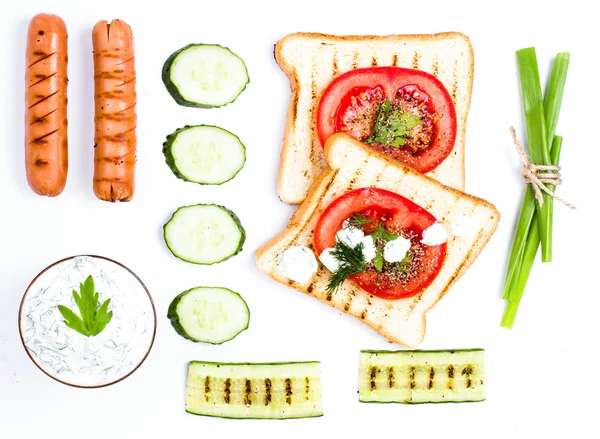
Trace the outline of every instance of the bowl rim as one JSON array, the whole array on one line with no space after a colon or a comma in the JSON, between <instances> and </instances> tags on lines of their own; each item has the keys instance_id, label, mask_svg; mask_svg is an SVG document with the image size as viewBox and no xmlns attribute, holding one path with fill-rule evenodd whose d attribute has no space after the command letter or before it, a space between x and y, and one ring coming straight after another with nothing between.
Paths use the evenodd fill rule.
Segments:
<instances>
[{"instance_id":1,"label":"bowl rim","mask_svg":"<svg viewBox=\"0 0 600 439\"><path fill-rule=\"evenodd\" d=\"M54 380L61 383L75 388L90 389L107 387L122 381L132 375L144 363L153 347L155 341L157 326L157 316L154 302L148 289L144 283L136 273L123 264L113 259L104 256L88 254L82 254L80 255L75 255L61 259L49 265L37 274L29 284L24 293L20 303L18 318L19 335L23 346L28 356L38 369ZM119 378L107 383L92 385L85 385L73 383L61 379L53 375L42 367L30 352L25 343L22 327L22 317L23 307L31 288L42 275L49 270L60 264L79 257L86 257L102 259L120 266L133 275L143 288L147 295L151 306L154 321L152 335L148 348L145 354L136 366L131 371Z\"/></svg>"}]
</instances>

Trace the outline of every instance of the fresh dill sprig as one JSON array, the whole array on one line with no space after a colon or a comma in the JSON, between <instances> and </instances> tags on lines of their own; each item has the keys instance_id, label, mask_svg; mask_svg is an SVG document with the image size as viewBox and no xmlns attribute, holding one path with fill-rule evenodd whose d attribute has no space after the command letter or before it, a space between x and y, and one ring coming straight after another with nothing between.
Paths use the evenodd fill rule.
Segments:
<instances>
[{"instance_id":1,"label":"fresh dill sprig","mask_svg":"<svg viewBox=\"0 0 600 439\"><path fill-rule=\"evenodd\" d=\"M335 292L347 278L356 274L362 273L366 271L366 260L363 252L364 248L364 244L361 242L354 248L342 241L338 241L335 246L332 255L339 263L338 269L333 274L327 287L327 292Z\"/></svg>"},{"instance_id":2,"label":"fresh dill sprig","mask_svg":"<svg viewBox=\"0 0 600 439\"><path fill-rule=\"evenodd\" d=\"M362 229L364 226L372 222L373 220L359 213L356 213L351 216L348 220L348 226L350 227Z\"/></svg>"}]
</instances>

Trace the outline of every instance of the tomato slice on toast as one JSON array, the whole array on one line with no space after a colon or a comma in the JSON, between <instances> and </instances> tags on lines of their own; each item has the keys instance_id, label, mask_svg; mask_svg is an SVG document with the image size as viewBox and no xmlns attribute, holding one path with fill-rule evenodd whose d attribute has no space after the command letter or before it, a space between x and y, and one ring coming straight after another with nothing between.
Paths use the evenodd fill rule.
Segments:
<instances>
[{"instance_id":1,"label":"tomato slice on toast","mask_svg":"<svg viewBox=\"0 0 600 439\"><path fill-rule=\"evenodd\" d=\"M450 155L455 143L457 126L456 113L451 97L445 87L435 76L419 70L396 67L373 67L353 70L345 73L334 79L321 95L317 110L317 129L319 140L323 146L329 136L336 132L344 132L380 151L406 164L423 173L431 172Z\"/></svg>"}]
</instances>

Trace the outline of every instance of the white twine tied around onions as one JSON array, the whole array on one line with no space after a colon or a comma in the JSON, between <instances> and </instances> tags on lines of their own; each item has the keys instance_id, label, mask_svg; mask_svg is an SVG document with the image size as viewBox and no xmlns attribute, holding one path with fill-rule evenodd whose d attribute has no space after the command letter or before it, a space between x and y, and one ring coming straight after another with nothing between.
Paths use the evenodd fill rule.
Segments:
<instances>
[{"instance_id":1,"label":"white twine tied around onions","mask_svg":"<svg viewBox=\"0 0 600 439\"><path fill-rule=\"evenodd\" d=\"M522 161L522 176L525 183L531 185L534 191L536 199L541 207L544 203L543 192L560 202L571 209L575 209L577 207L559 196L545 185L549 184L556 186L562 184L562 180L560 172L560 166L556 165L539 165L532 163L528 154L517 138L515 129L511 126L510 129L514 145Z\"/></svg>"}]
</instances>

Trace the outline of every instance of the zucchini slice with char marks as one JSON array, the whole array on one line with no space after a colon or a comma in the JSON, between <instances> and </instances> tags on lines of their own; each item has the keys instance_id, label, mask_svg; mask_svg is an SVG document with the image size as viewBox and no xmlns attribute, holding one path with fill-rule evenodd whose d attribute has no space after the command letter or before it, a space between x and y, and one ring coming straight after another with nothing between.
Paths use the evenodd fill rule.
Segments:
<instances>
[{"instance_id":1,"label":"zucchini slice with char marks","mask_svg":"<svg viewBox=\"0 0 600 439\"><path fill-rule=\"evenodd\" d=\"M359 401L366 402L426 403L431 402L472 402L485 400L485 378L483 349L472 349L470 350L458 350L374 351L361 351L359 378Z\"/></svg>"},{"instance_id":2,"label":"zucchini slice with char marks","mask_svg":"<svg viewBox=\"0 0 600 439\"><path fill-rule=\"evenodd\" d=\"M322 416L322 395L320 377L320 362L263 363L222 363L190 361L186 393L186 411L193 414L227 418L284 419Z\"/></svg>"}]
</instances>

